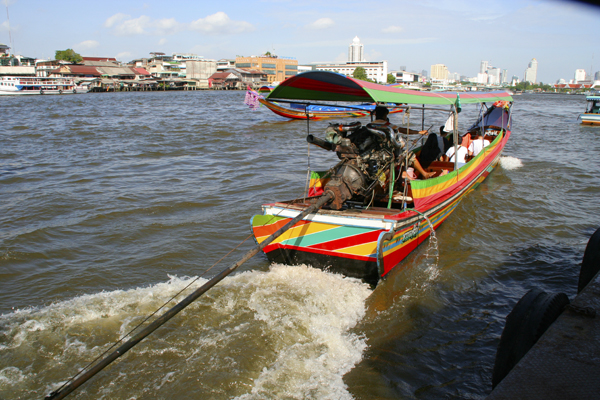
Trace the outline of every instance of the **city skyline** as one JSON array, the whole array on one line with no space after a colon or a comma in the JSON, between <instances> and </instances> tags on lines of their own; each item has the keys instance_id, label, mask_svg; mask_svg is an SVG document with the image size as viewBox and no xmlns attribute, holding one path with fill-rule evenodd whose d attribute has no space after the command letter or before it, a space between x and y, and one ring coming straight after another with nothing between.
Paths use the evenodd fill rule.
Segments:
<instances>
[{"instance_id":1,"label":"city skyline","mask_svg":"<svg viewBox=\"0 0 600 400\"><path fill-rule=\"evenodd\" d=\"M431 65L443 64L452 72L467 76L477 76L482 59L507 71L508 75L524 78L523 74L533 57L539 62L537 82L553 83L560 79L572 80L576 69L583 69L592 76L600 67L586 42L590 27L600 24L600 9L578 2L556 1L508 1L487 3L485 9L476 1L423 3L380 2L375 10L353 1L314 2L309 0L300 3L284 0L267 0L249 4L236 1L219 4L204 2L181 2L166 11L163 3L155 0L122 2L107 0L101 8L71 0L54 3L52 7L46 2L33 3L20 0L3 0L10 18L10 31L6 15L0 21L0 42L10 46L16 55L52 59L55 51L71 48L85 56L115 57L124 62L148 56L150 52L159 51L167 53L194 53L209 59L234 58L238 56L260 55L268 51L279 56L296 58L300 64L319 63L341 63L348 60L348 46L356 36L364 47L364 59L368 61L387 61L391 71L403 66L412 71L429 70Z\"/></svg>"}]
</instances>

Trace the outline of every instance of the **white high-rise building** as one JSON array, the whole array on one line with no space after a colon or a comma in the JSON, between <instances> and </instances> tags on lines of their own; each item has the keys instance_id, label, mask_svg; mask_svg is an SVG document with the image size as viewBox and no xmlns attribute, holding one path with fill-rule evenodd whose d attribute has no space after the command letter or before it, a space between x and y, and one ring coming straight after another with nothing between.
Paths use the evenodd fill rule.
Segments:
<instances>
[{"instance_id":1,"label":"white high-rise building","mask_svg":"<svg viewBox=\"0 0 600 400\"><path fill-rule=\"evenodd\" d=\"M575 82L576 83L580 81L585 81L586 79L586 71L583 69L579 69L575 70L574 80Z\"/></svg>"},{"instance_id":2,"label":"white high-rise building","mask_svg":"<svg viewBox=\"0 0 600 400\"><path fill-rule=\"evenodd\" d=\"M501 83L500 80L500 72L501 72L499 68L498 68L493 67L488 70L488 83L492 85L498 85Z\"/></svg>"},{"instance_id":3,"label":"white high-rise building","mask_svg":"<svg viewBox=\"0 0 600 400\"><path fill-rule=\"evenodd\" d=\"M477 76L476 81L478 84L482 84L484 85L488 83L488 76L487 72L481 73L480 71Z\"/></svg>"},{"instance_id":4,"label":"white high-rise building","mask_svg":"<svg viewBox=\"0 0 600 400\"><path fill-rule=\"evenodd\" d=\"M330 71L346 75L347 76L353 76L354 70L358 67L364 68L368 78L380 83L386 83L387 79L388 69L387 61L386 60L378 62L348 62L344 64L320 64L314 65L314 70Z\"/></svg>"},{"instance_id":5,"label":"white high-rise building","mask_svg":"<svg viewBox=\"0 0 600 400\"><path fill-rule=\"evenodd\" d=\"M350 44L349 49L348 58L348 62L361 62L365 61L363 55L363 46L360 42L360 39L356 36L353 40L352 44Z\"/></svg>"},{"instance_id":6,"label":"white high-rise building","mask_svg":"<svg viewBox=\"0 0 600 400\"><path fill-rule=\"evenodd\" d=\"M487 61L481 61L480 68L480 72L481 74L486 73L489 65L489 62Z\"/></svg>"},{"instance_id":7,"label":"white high-rise building","mask_svg":"<svg viewBox=\"0 0 600 400\"><path fill-rule=\"evenodd\" d=\"M531 82L529 83L536 84L537 82L537 70L538 64L537 59L533 58L525 72L524 81Z\"/></svg>"}]
</instances>

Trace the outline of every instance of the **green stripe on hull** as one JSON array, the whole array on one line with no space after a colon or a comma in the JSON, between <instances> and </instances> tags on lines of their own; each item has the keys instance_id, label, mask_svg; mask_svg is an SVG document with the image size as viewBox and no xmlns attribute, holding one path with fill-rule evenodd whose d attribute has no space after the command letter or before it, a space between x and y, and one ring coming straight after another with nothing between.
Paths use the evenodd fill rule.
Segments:
<instances>
[{"instance_id":1,"label":"green stripe on hull","mask_svg":"<svg viewBox=\"0 0 600 400\"><path fill-rule=\"evenodd\" d=\"M277 222L283 219L287 219L285 217L281 217L272 215L255 215L252 219L252 227L259 227L269 225Z\"/></svg>"},{"instance_id":2,"label":"green stripe on hull","mask_svg":"<svg viewBox=\"0 0 600 400\"><path fill-rule=\"evenodd\" d=\"M373 229L344 226L335 226L333 224L331 229L289 239L281 242L282 244L286 245L307 247L327 242L365 233L371 232Z\"/></svg>"}]
</instances>

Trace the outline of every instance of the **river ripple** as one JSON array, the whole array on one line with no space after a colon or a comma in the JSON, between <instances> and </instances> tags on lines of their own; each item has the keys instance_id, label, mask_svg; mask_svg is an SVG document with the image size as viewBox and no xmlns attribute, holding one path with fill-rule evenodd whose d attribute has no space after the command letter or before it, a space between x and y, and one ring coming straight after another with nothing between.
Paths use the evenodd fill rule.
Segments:
<instances>
[{"instance_id":1,"label":"river ripple","mask_svg":"<svg viewBox=\"0 0 600 400\"><path fill-rule=\"evenodd\" d=\"M77 392L72 398L296 398L373 399L390 398L483 398L489 393L495 351L506 316L520 297L533 286L575 297L580 262L588 239L599 224L600 129L580 126L575 118L585 107L583 95L515 95L513 135L506 146L501 164L480 187L469 195L437 232L440 260L432 265L428 246L421 247L373 291L360 282L306 267L270 266L263 254L255 257L211 292ZM306 122L282 120L264 108L253 112L243 105L244 92L107 93L70 96L1 97L0 157L0 398L39 398L64 381L134 325L249 236L249 220L265 202L299 197L303 192L307 165ZM331 154L310 148L311 168L327 169L333 161ZM210 277L249 249L254 241L250 238L206 276ZM328 121L311 122L311 133L322 133ZM426 125L440 126L444 119L426 120ZM466 107L460 118L474 116Z\"/></svg>"}]
</instances>

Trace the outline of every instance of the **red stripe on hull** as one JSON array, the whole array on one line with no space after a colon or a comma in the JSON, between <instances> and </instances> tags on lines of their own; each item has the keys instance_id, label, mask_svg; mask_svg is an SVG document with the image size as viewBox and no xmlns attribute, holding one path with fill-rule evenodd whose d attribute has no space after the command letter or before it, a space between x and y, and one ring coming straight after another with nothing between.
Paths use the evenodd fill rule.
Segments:
<instances>
[{"instance_id":1,"label":"red stripe on hull","mask_svg":"<svg viewBox=\"0 0 600 400\"><path fill-rule=\"evenodd\" d=\"M341 260L346 259L351 259L356 260L376 262L378 258L357 255L347 254L343 254L327 250L305 247L289 245L282 245L279 243L266 246L263 250L266 254L277 249L289 250L293 250L324 255L331 256Z\"/></svg>"},{"instance_id":2,"label":"red stripe on hull","mask_svg":"<svg viewBox=\"0 0 600 400\"><path fill-rule=\"evenodd\" d=\"M363 233L330 241L325 242L313 245L308 247L310 248L324 250L336 250L366 243L373 242L377 240L382 230L374 230L372 231Z\"/></svg>"},{"instance_id":3,"label":"red stripe on hull","mask_svg":"<svg viewBox=\"0 0 600 400\"><path fill-rule=\"evenodd\" d=\"M264 225L257 227L253 227L254 236L258 238L271 235L291 220L290 218L285 218L273 223L268 225ZM302 220L295 224L294 228L311 222L306 220Z\"/></svg>"},{"instance_id":4,"label":"red stripe on hull","mask_svg":"<svg viewBox=\"0 0 600 400\"><path fill-rule=\"evenodd\" d=\"M431 233L431 229L428 227L427 229L411 242L397 250L391 253L384 257L384 276L389 272L429 237ZM433 225L435 230L446 220L451 213L450 212L436 223ZM442 212L448 209L446 207Z\"/></svg>"}]
</instances>

